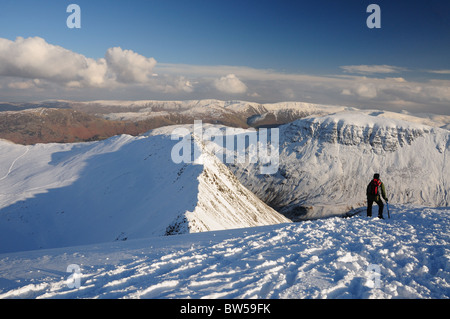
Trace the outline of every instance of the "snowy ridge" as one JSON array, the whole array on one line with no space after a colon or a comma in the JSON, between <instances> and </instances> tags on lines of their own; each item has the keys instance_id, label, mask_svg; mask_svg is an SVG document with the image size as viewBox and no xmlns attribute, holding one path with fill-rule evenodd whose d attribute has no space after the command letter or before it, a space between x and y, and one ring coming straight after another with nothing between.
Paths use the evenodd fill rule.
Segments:
<instances>
[{"instance_id":1,"label":"snowy ridge","mask_svg":"<svg viewBox=\"0 0 450 319\"><path fill-rule=\"evenodd\" d=\"M2 149L0 179L0 252L69 246L160 235L255 226L284 222L288 220L263 203L241 185L223 164L213 157L205 157L203 165L185 164L175 164L171 158L171 151L176 141L172 141L170 135L155 131L146 136L134 137L123 135L99 142L72 144L39 144L31 146L22 146L0 141Z\"/></svg>"},{"instance_id":2,"label":"snowy ridge","mask_svg":"<svg viewBox=\"0 0 450 319\"><path fill-rule=\"evenodd\" d=\"M259 298L440 298L450 299L449 237L450 231L449 209L438 209L409 206L393 206L393 218L385 221L357 216L348 219L334 218L281 225L164 237L158 237L122 242L0 255L0 298L228 298L242 299ZM70 273L66 271L68 264L80 265L81 276L79 289L72 289L67 286ZM379 271L375 276L372 269Z\"/></svg>"},{"instance_id":3,"label":"snowy ridge","mask_svg":"<svg viewBox=\"0 0 450 319\"><path fill-rule=\"evenodd\" d=\"M197 206L193 212L186 213L186 217L189 222L190 230L197 232L226 229L250 227L292 222L280 214L276 212L261 201L252 193L243 186L224 164L221 163L215 156L204 154L202 158L213 161L214 165L206 165L199 179L199 201Z\"/></svg>"},{"instance_id":4,"label":"snowy ridge","mask_svg":"<svg viewBox=\"0 0 450 319\"><path fill-rule=\"evenodd\" d=\"M433 206L448 206L450 202L450 168L448 158L450 151L450 133L446 130L409 122L366 115L356 112L345 112L321 117L311 117L280 126L280 164L278 174L267 176L257 175L258 165L238 165L231 168L241 182L265 202L289 215L294 213L299 219L312 218L344 213L353 208L365 206L365 195L366 187L374 173L380 173L392 203L410 203Z\"/></svg>"}]
</instances>

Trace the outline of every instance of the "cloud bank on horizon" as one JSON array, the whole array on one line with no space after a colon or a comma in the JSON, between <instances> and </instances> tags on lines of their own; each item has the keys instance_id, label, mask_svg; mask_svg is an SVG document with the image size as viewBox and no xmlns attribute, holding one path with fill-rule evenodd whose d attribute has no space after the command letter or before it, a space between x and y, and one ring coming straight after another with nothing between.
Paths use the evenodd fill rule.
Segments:
<instances>
[{"instance_id":1,"label":"cloud bank on horizon","mask_svg":"<svg viewBox=\"0 0 450 319\"><path fill-rule=\"evenodd\" d=\"M326 104L333 104L398 111L404 109L414 112L430 112L440 114L450 114L450 80L442 79L429 79L421 82L405 80L404 74L414 71L432 74L447 75L450 70L411 70L403 67L387 65L348 65L340 67L341 73L326 75L316 75L296 73L285 73L275 70L236 66L214 65L199 65L158 63L155 58L143 56L137 52L119 47L112 47L106 50L104 57L95 59L51 43L40 37L18 37L14 40L0 38L0 100L5 102L42 100L49 99L126 99L130 100L149 99L201 99L208 98L249 100L257 102L275 102L292 100Z\"/></svg>"}]
</instances>

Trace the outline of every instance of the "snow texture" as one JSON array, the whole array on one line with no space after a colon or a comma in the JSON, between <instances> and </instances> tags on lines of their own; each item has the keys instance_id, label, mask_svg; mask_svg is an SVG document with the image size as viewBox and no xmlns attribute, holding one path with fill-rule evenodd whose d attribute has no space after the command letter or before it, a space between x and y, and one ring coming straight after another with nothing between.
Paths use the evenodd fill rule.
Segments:
<instances>
[{"instance_id":1,"label":"snow texture","mask_svg":"<svg viewBox=\"0 0 450 319\"><path fill-rule=\"evenodd\" d=\"M244 298L450 298L450 250L448 246L450 231L450 210L446 208L430 208L406 205L392 207L392 219L382 220L361 215L348 218L333 218L289 224L131 240L112 243L7 254L0 255L0 298L210 298ZM80 265L80 288L69 288L71 273L66 271L69 264Z\"/></svg>"}]
</instances>

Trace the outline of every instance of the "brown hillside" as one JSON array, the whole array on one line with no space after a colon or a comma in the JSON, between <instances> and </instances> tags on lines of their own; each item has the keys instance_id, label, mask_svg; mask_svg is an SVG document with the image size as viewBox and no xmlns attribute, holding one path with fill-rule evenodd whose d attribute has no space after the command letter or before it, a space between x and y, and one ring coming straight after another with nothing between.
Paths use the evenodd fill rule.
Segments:
<instances>
[{"instance_id":1,"label":"brown hillside","mask_svg":"<svg viewBox=\"0 0 450 319\"><path fill-rule=\"evenodd\" d=\"M84 142L104 139L121 134L138 135L159 127L178 124L193 124L196 118L189 116L179 114L175 112L162 116L155 116L149 119L145 119L136 121L130 121L108 120L100 116L71 109L37 108L18 111L8 111L0 112L0 139L8 140L18 144L29 145L40 143L63 143ZM204 118L203 122L233 126L248 127L244 120L231 116L224 116L219 119L213 118Z\"/></svg>"},{"instance_id":2,"label":"brown hillside","mask_svg":"<svg viewBox=\"0 0 450 319\"><path fill-rule=\"evenodd\" d=\"M124 133L134 135L141 133L142 128L130 122L118 122L110 121L77 111L65 109L49 109L42 108L13 112L0 112L0 138L9 140L15 143L26 145L40 143L52 143L50 142L63 143L98 140Z\"/></svg>"}]
</instances>

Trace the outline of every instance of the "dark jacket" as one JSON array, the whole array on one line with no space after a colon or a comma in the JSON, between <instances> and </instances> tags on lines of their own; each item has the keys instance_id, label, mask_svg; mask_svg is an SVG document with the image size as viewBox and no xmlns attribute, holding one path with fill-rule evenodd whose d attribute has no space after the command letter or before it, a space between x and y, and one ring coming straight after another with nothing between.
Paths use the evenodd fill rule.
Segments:
<instances>
[{"instance_id":1,"label":"dark jacket","mask_svg":"<svg viewBox=\"0 0 450 319\"><path fill-rule=\"evenodd\" d=\"M375 180L375 179L371 181L367 187L366 193L368 201L369 200L376 201L380 201L380 193L384 200L388 201L386 194L385 187L382 181L380 180ZM378 188L379 187L378 195L374 195L370 194L371 185L374 181L378 181L379 184Z\"/></svg>"}]
</instances>

